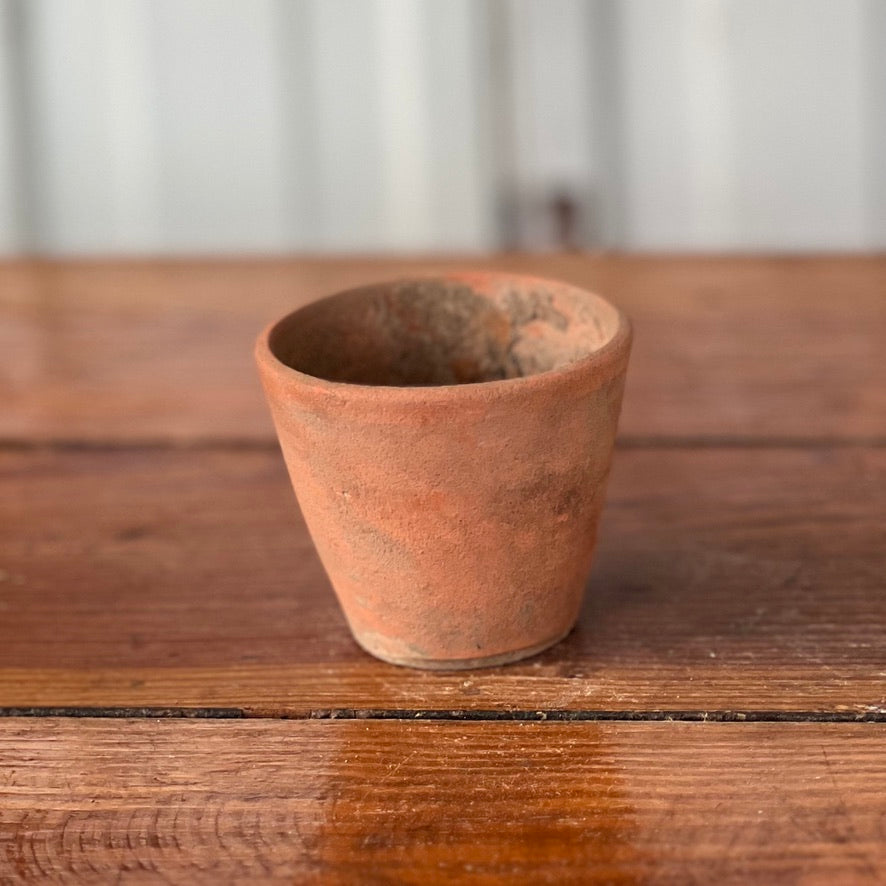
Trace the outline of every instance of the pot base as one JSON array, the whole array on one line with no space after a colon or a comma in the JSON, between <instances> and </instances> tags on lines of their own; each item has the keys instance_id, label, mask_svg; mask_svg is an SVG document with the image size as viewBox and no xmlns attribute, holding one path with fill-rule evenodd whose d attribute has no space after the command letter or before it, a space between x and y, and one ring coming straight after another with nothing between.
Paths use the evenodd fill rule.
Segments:
<instances>
[{"instance_id":1,"label":"pot base","mask_svg":"<svg viewBox=\"0 0 886 886\"><path fill-rule=\"evenodd\" d=\"M403 658L384 654L370 648L355 635L354 639L363 650L374 657L393 665L426 670L463 670L494 667L507 664L539 654L563 640L573 629L574 623L563 632L546 641L516 650L489 656L483 656L467 659L457 659L444 660L412 658Z\"/></svg>"}]
</instances>

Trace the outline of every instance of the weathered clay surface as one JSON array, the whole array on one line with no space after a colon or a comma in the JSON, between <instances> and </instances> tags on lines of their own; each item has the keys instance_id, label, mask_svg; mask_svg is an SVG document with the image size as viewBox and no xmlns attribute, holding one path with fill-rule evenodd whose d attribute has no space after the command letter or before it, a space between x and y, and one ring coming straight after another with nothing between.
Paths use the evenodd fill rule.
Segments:
<instances>
[{"instance_id":1,"label":"weathered clay surface","mask_svg":"<svg viewBox=\"0 0 886 886\"><path fill-rule=\"evenodd\" d=\"M316 546L358 643L386 661L420 667L454 668L504 663L540 651L564 636L575 623L590 567L620 406L630 346L630 328L624 316L599 297L564 284L521 276L461 274L366 287L329 297L289 315L259 336L256 357L293 485Z\"/></svg>"}]
</instances>

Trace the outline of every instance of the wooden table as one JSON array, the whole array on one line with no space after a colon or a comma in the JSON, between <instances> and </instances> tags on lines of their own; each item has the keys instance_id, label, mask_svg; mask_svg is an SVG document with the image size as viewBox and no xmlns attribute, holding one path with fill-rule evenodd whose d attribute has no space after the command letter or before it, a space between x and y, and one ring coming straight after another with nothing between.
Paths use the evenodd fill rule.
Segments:
<instances>
[{"instance_id":1,"label":"wooden table","mask_svg":"<svg viewBox=\"0 0 886 886\"><path fill-rule=\"evenodd\" d=\"M0 268L0 707L0 884L51 876L62 882L139 882L498 883L883 882L886 867L886 258L634 258L604 255L452 261L337 260L14 263ZM251 364L252 338L266 321L321 294L355 283L455 264L517 269L593 286L623 307L635 321L636 343L597 560L581 621L570 638L533 661L473 672L423 674L369 659L351 640L297 511Z\"/></svg>"}]
</instances>

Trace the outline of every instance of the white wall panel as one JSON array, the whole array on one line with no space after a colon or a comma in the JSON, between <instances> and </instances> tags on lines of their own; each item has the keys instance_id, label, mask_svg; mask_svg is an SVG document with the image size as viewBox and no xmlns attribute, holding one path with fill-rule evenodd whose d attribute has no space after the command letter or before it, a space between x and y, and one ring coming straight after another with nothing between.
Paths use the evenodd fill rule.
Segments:
<instances>
[{"instance_id":1,"label":"white wall panel","mask_svg":"<svg viewBox=\"0 0 886 886\"><path fill-rule=\"evenodd\" d=\"M381 227L383 213L382 178L382 142L378 124L381 99L377 86L378 73L375 63L378 47L377 12L375 0L313 0L309 5L311 36L309 77L315 91L314 113L312 137L316 139L316 184L319 197L315 222L315 243L320 248L375 249L384 244L385 234Z\"/></svg>"},{"instance_id":2,"label":"white wall panel","mask_svg":"<svg viewBox=\"0 0 886 886\"><path fill-rule=\"evenodd\" d=\"M858 249L886 247L886 6L880 0L215 0L0 0L0 252L135 253L422 250L463 251L513 243L542 247L552 244L551 196L568 191L582 214L578 231L584 245L648 249Z\"/></svg>"},{"instance_id":3,"label":"white wall panel","mask_svg":"<svg viewBox=\"0 0 886 886\"><path fill-rule=\"evenodd\" d=\"M512 145L501 147L510 153L509 174L510 203L517 215L518 245L536 244L551 245L554 223L550 203L555 196L567 193L576 205L578 230L586 236L597 226L593 215L599 210L602 193L608 190L601 148L601 121L594 103L594 77L599 69L595 55L599 47L592 30L600 24L599 3L590 0L506 0L503 6L509 56L506 70L511 79L502 98L508 105L503 110L513 129L502 137L512 139Z\"/></svg>"},{"instance_id":4,"label":"white wall panel","mask_svg":"<svg viewBox=\"0 0 886 886\"><path fill-rule=\"evenodd\" d=\"M19 177L22 161L19 128L21 124L18 102L18 74L19 60L17 56L16 11L13 0L0 0L0 254L14 253L25 246L24 213Z\"/></svg>"},{"instance_id":5,"label":"white wall panel","mask_svg":"<svg viewBox=\"0 0 886 886\"><path fill-rule=\"evenodd\" d=\"M424 27L430 6L409 0L382 0L377 4L375 37L377 41L374 66L378 72L378 119L374 122L380 141L378 172L382 201L382 214L377 227L389 248L401 244L414 249L433 239L433 175L431 167L430 128L432 99L430 79L423 54L432 37L431 29Z\"/></svg>"},{"instance_id":6,"label":"white wall panel","mask_svg":"<svg viewBox=\"0 0 886 886\"><path fill-rule=\"evenodd\" d=\"M622 239L628 247L684 248L692 244L691 232L697 228L697 190L692 188L692 133L685 116L689 108L686 57L687 46L687 3L683 0L665 3L648 3L641 0L627 0L619 6L618 57L621 63L620 94L616 97L622 118L623 216Z\"/></svg>"},{"instance_id":7,"label":"white wall panel","mask_svg":"<svg viewBox=\"0 0 886 886\"><path fill-rule=\"evenodd\" d=\"M35 0L24 8L28 19L21 50L28 55L26 92L31 103L32 132L28 150L29 175L34 183L34 248L67 252L93 249L101 243L111 250L130 247L121 233L132 218L120 218L127 213L138 214L138 206L128 210L122 194L118 200L113 184L124 158L119 157L120 143L114 137L115 105L126 102L126 84L109 70L112 57L108 41L111 36L107 19L109 5L98 0L90 3L68 3L63 0ZM135 96L132 101L141 102L143 97Z\"/></svg>"},{"instance_id":8,"label":"white wall panel","mask_svg":"<svg viewBox=\"0 0 886 886\"><path fill-rule=\"evenodd\" d=\"M281 187L283 164L283 91L278 73L276 4L271 0L147 0L151 9L156 89L157 139L160 161L160 198L163 247L179 250L272 250L286 247L286 195Z\"/></svg>"},{"instance_id":9,"label":"white wall panel","mask_svg":"<svg viewBox=\"0 0 886 886\"><path fill-rule=\"evenodd\" d=\"M488 98L489 42L483 5L475 0L450 0L446 2L418 3L406 0L423 11L418 52L418 69L426 72L425 86L421 94L428 107L424 119L427 174L430 182L430 207L432 224L422 248L449 249L460 251L490 248L496 244L494 205L493 163Z\"/></svg>"},{"instance_id":10,"label":"white wall panel","mask_svg":"<svg viewBox=\"0 0 886 886\"><path fill-rule=\"evenodd\" d=\"M867 224L867 241L864 245L870 248L886 249L886 3L881 0L867 0L863 13L863 55L865 78L865 88L863 101L865 110L864 125L866 153L863 173Z\"/></svg>"},{"instance_id":11,"label":"white wall panel","mask_svg":"<svg viewBox=\"0 0 886 886\"><path fill-rule=\"evenodd\" d=\"M746 0L732 5L730 18L731 76L737 87L733 93L736 157L737 238L743 246L752 249L774 244L779 248L857 248L865 243L867 231L864 200L865 178L865 99L863 37L863 3L849 0Z\"/></svg>"},{"instance_id":12,"label":"white wall panel","mask_svg":"<svg viewBox=\"0 0 886 886\"><path fill-rule=\"evenodd\" d=\"M160 201L161 167L158 138L159 107L156 89L156 63L151 38L151 0L102 0L95 25L99 30L102 43L102 76L104 87L103 125L107 142L107 166L104 184L108 193L108 225L113 244L123 250L160 250L172 244L164 240ZM101 241L96 237L90 245L93 250L101 250Z\"/></svg>"},{"instance_id":13,"label":"white wall panel","mask_svg":"<svg viewBox=\"0 0 886 886\"><path fill-rule=\"evenodd\" d=\"M621 98L626 127L625 174L627 182L625 246L643 248L785 249L860 248L872 245L865 201L866 114L882 119L886 109L865 104L865 4L856 0L684 0L657 4L630 0L622 6L625 91Z\"/></svg>"}]
</instances>

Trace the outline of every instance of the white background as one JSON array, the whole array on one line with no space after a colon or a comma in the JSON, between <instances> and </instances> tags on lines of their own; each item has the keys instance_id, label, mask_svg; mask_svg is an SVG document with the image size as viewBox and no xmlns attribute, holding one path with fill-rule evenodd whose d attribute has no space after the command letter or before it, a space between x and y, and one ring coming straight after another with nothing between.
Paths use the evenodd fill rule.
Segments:
<instances>
[{"instance_id":1,"label":"white background","mask_svg":"<svg viewBox=\"0 0 886 886\"><path fill-rule=\"evenodd\" d=\"M580 210L579 242L591 248L726 250L883 249L886 243L886 1L882 0L0 0L0 252L93 253L468 251L514 246L545 248L552 244L550 198L567 192Z\"/></svg>"}]
</instances>

